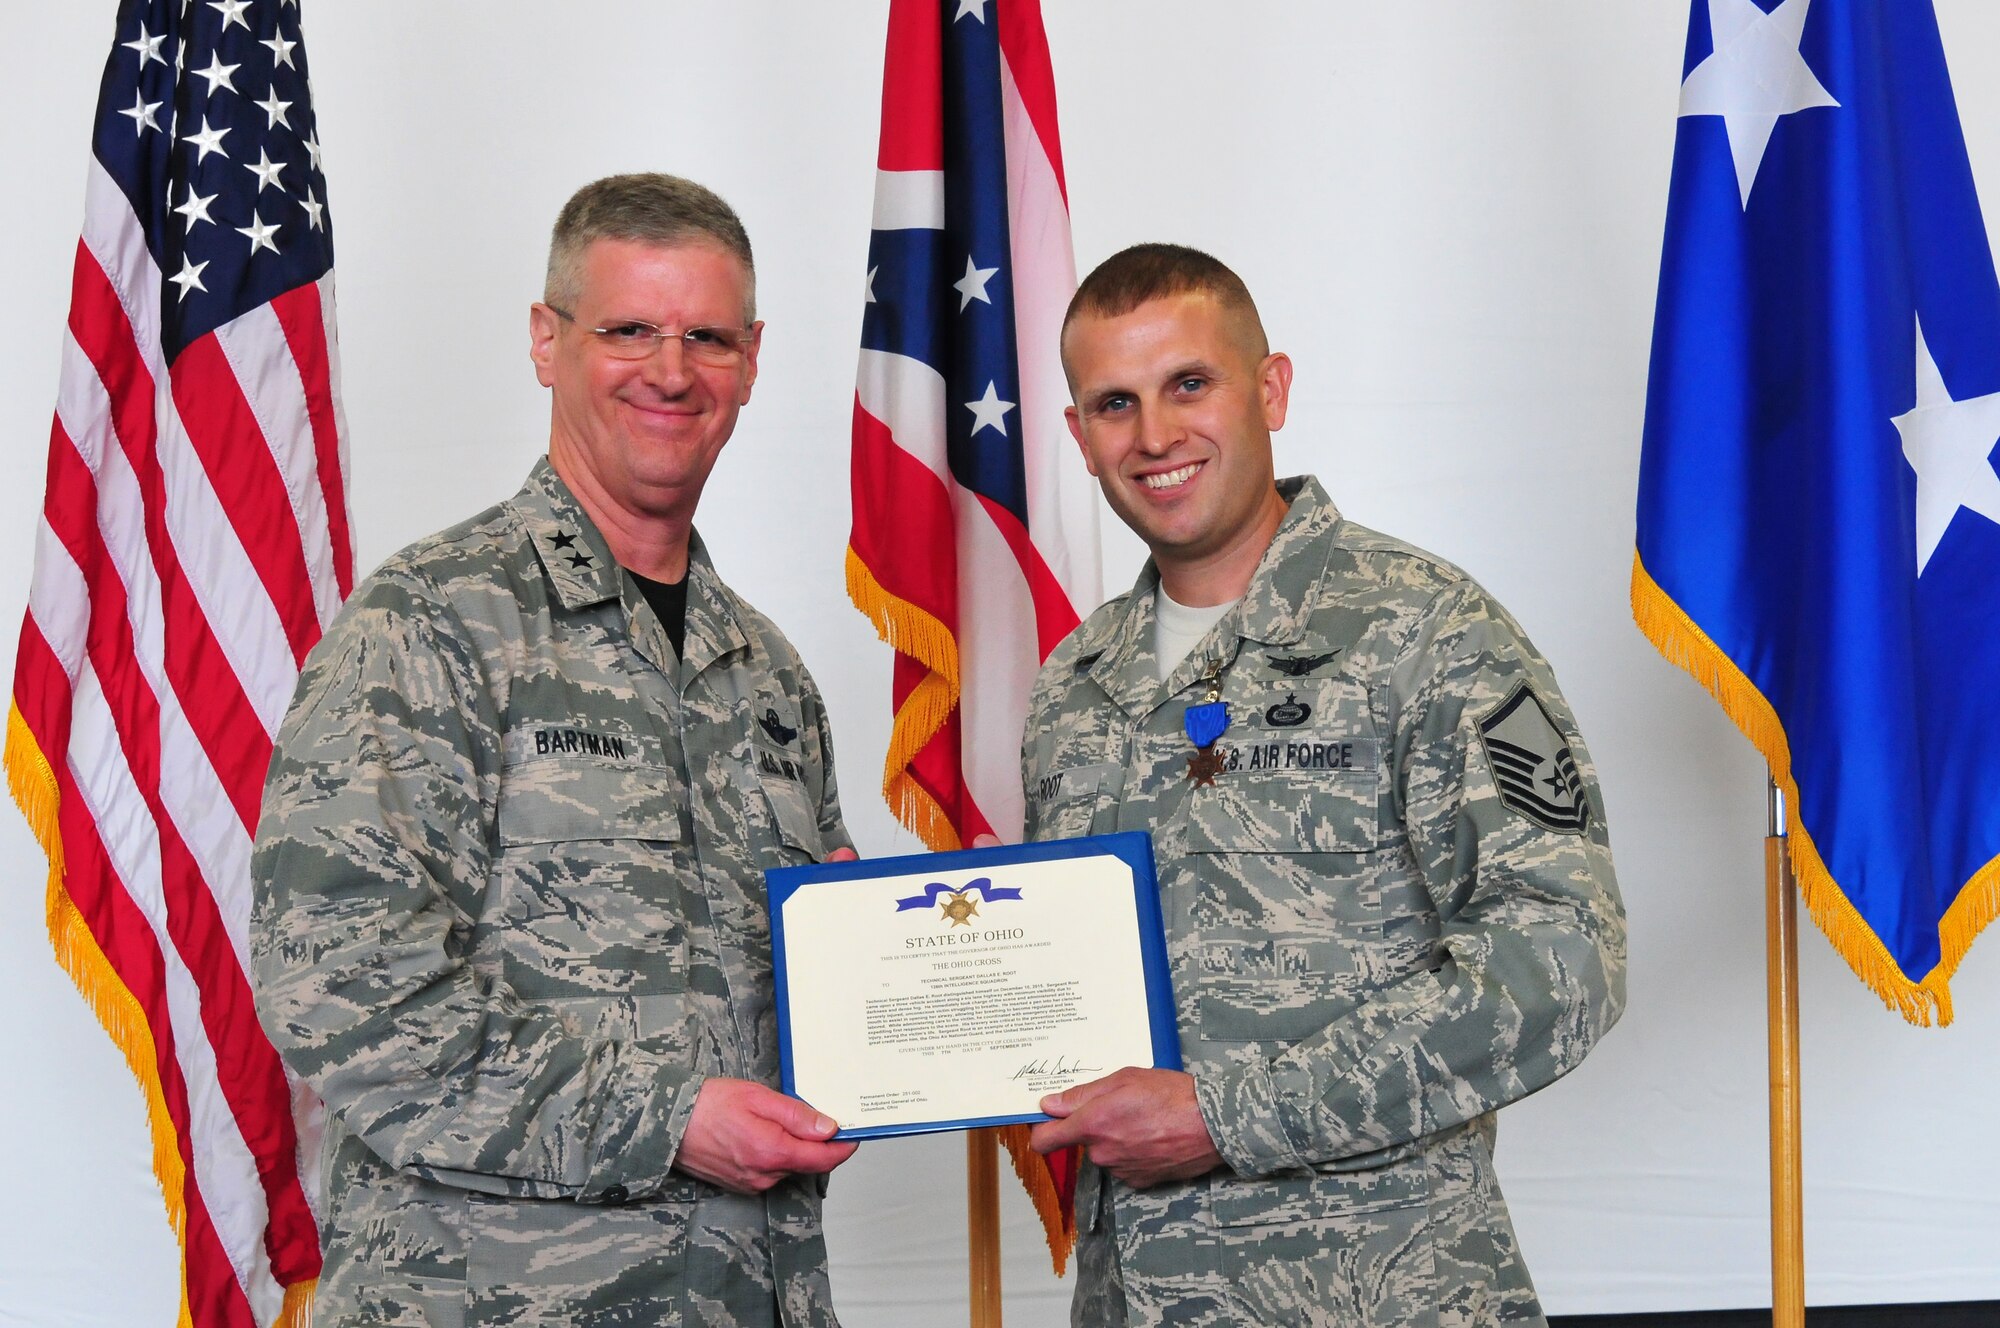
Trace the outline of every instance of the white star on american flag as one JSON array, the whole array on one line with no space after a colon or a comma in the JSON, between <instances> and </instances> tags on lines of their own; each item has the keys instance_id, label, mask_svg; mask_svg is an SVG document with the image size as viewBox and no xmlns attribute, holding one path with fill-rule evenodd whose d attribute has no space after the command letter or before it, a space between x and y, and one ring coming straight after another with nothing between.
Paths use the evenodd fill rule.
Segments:
<instances>
[{"instance_id":1,"label":"white star on american flag","mask_svg":"<svg viewBox=\"0 0 2000 1328\"><path fill-rule=\"evenodd\" d=\"M184 301L191 290L197 289L207 291L200 278L201 271L208 265L207 261L196 263L184 258L183 266L180 272L170 277L169 280L180 287L179 298Z\"/></svg>"},{"instance_id":2,"label":"white star on american flag","mask_svg":"<svg viewBox=\"0 0 2000 1328\"><path fill-rule=\"evenodd\" d=\"M222 16L221 31L225 31L233 23L249 31L249 24L243 17L243 12L250 7L251 0L211 0L209 7L218 11Z\"/></svg>"},{"instance_id":3,"label":"white star on american flag","mask_svg":"<svg viewBox=\"0 0 2000 1328\"><path fill-rule=\"evenodd\" d=\"M278 99L274 85L264 102L252 103L266 113L268 118L267 128L274 128L281 124L290 129L287 112L293 103Z\"/></svg>"},{"instance_id":4,"label":"white star on american flag","mask_svg":"<svg viewBox=\"0 0 2000 1328\"><path fill-rule=\"evenodd\" d=\"M250 228L236 228L238 233L248 237L251 243L251 254L255 254L260 248L267 249L274 254L280 252L270 238L279 230L279 225L275 223L268 224L263 222L258 212L253 209Z\"/></svg>"},{"instance_id":5,"label":"white star on american flag","mask_svg":"<svg viewBox=\"0 0 2000 1328\"><path fill-rule=\"evenodd\" d=\"M161 129L154 114L162 104L161 102L146 102L141 94L137 96L133 107L121 110L117 113L133 118L135 125L135 132L142 136L145 130L149 128L156 130Z\"/></svg>"},{"instance_id":6,"label":"white star on american flag","mask_svg":"<svg viewBox=\"0 0 2000 1328\"><path fill-rule=\"evenodd\" d=\"M260 148L258 163L252 164L246 163L244 168L260 177L256 193L261 194L265 187L278 187L282 193L283 188L278 179L279 173L286 168L286 163L270 161L266 150Z\"/></svg>"},{"instance_id":7,"label":"white star on american flag","mask_svg":"<svg viewBox=\"0 0 2000 1328\"><path fill-rule=\"evenodd\" d=\"M165 65L166 61L159 51L166 38L166 34L150 35L143 21L140 26L138 39L121 44L122 48L134 50L139 56L142 69L147 63L156 62Z\"/></svg>"},{"instance_id":8,"label":"white star on american flag","mask_svg":"<svg viewBox=\"0 0 2000 1328\"><path fill-rule=\"evenodd\" d=\"M231 131L229 127L212 128L204 115L201 132L189 136L184 140L195 145L199 148L197 164L204 161L211 152L215 152L227 158L229 154L221 148L221 140Z\"/></svg>"},{"instance_id":9,"label":"white star on american flag","mask_svg":"<svg viewBox=\"0 0 2000 1328\"><path fill-rule=\"evenodd\" d=\"M233 74L241 64L223 65L220 60L219 53L212 53L208 68L193 71L193 76L207 80L209 85L208 90L209 95L213 96L218 86L233 92L237 91L233 83Z\"/></svg>"}]
</instances>

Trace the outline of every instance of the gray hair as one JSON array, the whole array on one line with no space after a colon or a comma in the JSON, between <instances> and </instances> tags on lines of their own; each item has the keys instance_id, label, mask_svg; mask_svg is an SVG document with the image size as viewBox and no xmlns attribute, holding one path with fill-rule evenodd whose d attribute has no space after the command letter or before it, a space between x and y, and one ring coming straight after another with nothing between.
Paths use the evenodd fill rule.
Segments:
<instances>
[{"instance_id":1,"label":"gray hair","mask_svg":"<svg viewBox=\"0 0 2000 1328\"><path fill-rule=\"evenodd\" d=\"M750 241L737 213L716 193L692 181L659 172L606 176L579 189L561 209L552 231L543 301L570 308L581 294L583 257L590 244L597 239L616 239L664 247L707 243L738 257L746 274L746 322L755 320L755 272Z\"/></svg>"}]
</instances>

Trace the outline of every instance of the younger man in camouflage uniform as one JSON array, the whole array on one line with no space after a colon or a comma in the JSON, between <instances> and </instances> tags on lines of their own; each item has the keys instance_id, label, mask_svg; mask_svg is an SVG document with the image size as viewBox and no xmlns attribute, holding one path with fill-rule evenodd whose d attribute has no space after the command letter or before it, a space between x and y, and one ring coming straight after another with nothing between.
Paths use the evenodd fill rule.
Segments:
<instances>
[{"instance_id":1,"label":"younger man in camouflage uniform","mask_svg":"<svg viewBox=\"0 0 2000 1328\"><path fill-rule=\"evenodd\" d=\"M1292 364L1269 348L1241 280L1209 256L1175 246L1143 245L1108 259L1078 290L1063 331L1072 429L1110 504L1153 553L1132 592L1097 611L1051 655L1036 684L1023 750L1030 838L1148 829L1154 837L1186 1073L1128 1068L1046 1100L1037 1148L1083 1145L1075 1325L1476 1325L1543 1321L1493 1173L1494 1111L1571 1070L1621 1012L1625 930L1592 765L1548 666L1510 617L1463 573L1422 551L1344 520L1312 477L1274 480L1270 433L1284 423ZM1209 735L1187 711L1215 701L1227 706L1227 729Z\"/></svg>"},{"instance_id":2,"label":"younger man in camouflage uniform","mask_svg":"<svg viewBox=\"0 0 2000 1328\"><path fill-rule=\"evenodd\" d=\"M260 1013L288 1065L324 1097L331 1114L323 1150L321 1326L833 1325L819 1221L824 1175L853 1151L812 1108L779 1094L763 868L851 854L839 813L826 718L812 681L784 636L717 577L691 524L700 491L754 384L759 337L749 243L735 214L707 189L667 176L621 176L586 186L557 219L544 301L531 308L531 359L553 398L550 449L516 497L395 555L364 583L308 661L271 767L256 852L252 950Z\"/></svg>"}]
</instances>

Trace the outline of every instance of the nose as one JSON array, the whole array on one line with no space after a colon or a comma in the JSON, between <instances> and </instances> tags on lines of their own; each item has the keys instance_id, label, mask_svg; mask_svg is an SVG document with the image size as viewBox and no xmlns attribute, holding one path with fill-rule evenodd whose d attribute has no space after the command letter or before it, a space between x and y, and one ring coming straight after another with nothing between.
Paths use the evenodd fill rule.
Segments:
<instances>
[{"instance_id":1,"label":"nose","mask_svg":"<svg viewBox=\"0 0 2000 1328\"><path fill-rule=\"evenodd\" d=\"M638 362L643 381L669 395L674 395L685 389L693 377L688 363L685 343L677 336L664 336L656 339L653 352Z\"/></svg>"},{"instance_id":2,"label":"nose","mask_svg":"<svg viewBox=\"0 0 2000 1328\"><path fill-rule=\"evenodd\" d=\"M1161 456L1166 454L1185 438L1185 430L1176 412L1165 406L1141 406L1137 443L1141 451L1150 456Z\"/></svg>"}]
</instances>

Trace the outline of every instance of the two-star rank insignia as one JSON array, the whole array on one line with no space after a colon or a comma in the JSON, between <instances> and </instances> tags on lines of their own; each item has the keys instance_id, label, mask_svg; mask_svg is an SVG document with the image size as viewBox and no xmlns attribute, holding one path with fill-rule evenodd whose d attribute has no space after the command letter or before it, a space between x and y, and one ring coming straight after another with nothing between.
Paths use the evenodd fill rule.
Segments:
<instances>
[{"instance_id":1,"label":"two-star rank insignia","mask_svg":"<svg viewBox=\"0 0 2000 1328\"><path fill-rule=\"evenodd\" d=\"M594 560L586 548L580 544L577 536L567 530L559 530L550 540L550 547L558 552L569 551L567 560L573 568L582 569L594 566Z\"/></svg>"},{"instance_id":2,"label":"two-star rank insignia","mask_svg":"<svg viewBox=\"0 0 2000 1328\"><path fill-rule=\"evenodd\" d=\"M775 708L767 707L759 721L760 726L773 740L782 745L789 745L798 735L798 729L784 725Z\"/></svg>"},{"instance_id":3,"label":"two-star rank insignia","mask_svg":"<svg viewBox=\"0 0 2000 1328\"><path fill-rule=\"evenodd\" d=\"M1340 651L1336 650L1319 655L1296 657L1285 657L1267 654L1267 661L1274 670L1293 678L1305 677L1334 659Z\"/></svg>"}]
</instances>

